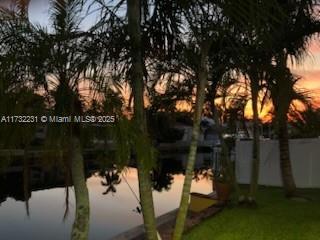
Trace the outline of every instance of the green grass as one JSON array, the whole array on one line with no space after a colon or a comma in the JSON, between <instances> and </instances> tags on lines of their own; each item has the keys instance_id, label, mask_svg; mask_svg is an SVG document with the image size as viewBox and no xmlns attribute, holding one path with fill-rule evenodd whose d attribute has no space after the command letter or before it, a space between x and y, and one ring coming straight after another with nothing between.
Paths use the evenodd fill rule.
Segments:
<instances>
[{"instance_id":1,"label":"green grass","mask_svg":"<svg viewBox=\"0 0 320 240\"><path fill-rule=\"evenodd\" d=\"M194 228L184 236L185 240L246 240L320 240L320 189L314 190L304 190L303 194L313 199L309 202L304 202L285 199L281 188L260 188L258 195L258 207L253 209L242 207L227 207L222 212L203 222L198 226Z\"/></svg>"}]
</instances>

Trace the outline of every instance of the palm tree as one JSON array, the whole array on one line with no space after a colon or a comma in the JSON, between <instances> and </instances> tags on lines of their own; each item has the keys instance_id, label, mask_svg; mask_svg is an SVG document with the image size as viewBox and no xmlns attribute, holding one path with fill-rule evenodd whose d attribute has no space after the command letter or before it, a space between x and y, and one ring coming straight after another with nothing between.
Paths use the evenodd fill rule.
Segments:
<instances>
[{"instance_id":1,"label":"palm tree","mask_svg":"<svg viewBox=\"0 0 320 240\"><path fill-rule=\"evenodd\" d=\"M79 17L82 6L82 1L55 0L57 1L51 1L51 10L52 30L49 32L45 29L31 24L26 17L18 20L14 15L6 17L7 28L5 34L5 43L8 50L13 48L10 46L21 45L11 56L13 60L12 64L17 64L17 62L21 62L20 66L25 66L28 71L30 79L22 79L22 82L35 88L44 90L47 99L49 99L49 106L54 106L53 112L57 115L81 115L83 111L83 105L79 90L79 84L90 65L83 50L83 46L87 46L85 35L79 29L80 22ZM85 181L83 161L80 138L80 124L72 124L57 127L51 126L52 139L54 139L52 147L56 145L59 151L69 149L72 178L75 190L76 204L76 216L72 231L72 239L87 239L89 231L89 199L88 192Z\"/></svg>"},{"instance_id":2,"label":"palm tree","mask_svg":"<svg viewBox=\"0 0 320 240\"><path fill-rule=\"evenodd\" d=\"M252 160L252 165L250 187L248 198L248 202L254 204L256 201L256 195L258 184L260 160L260 145L259 140L260 136L258 127L259 121L259 112L258 107L259 95L265 76L265 65L269 63L271 54L268 50L272 48L274 41L274 37L283 18L284 14L278 0L262 2L252 1L248 3L245 16L248 16L248 23L244 29L242 26L236 28L235 35L239 38L235 41L235 45L238 46L239 55L233 58L237 64L237 68L242 72L247 80L249 80L253 115L253 137Z\"/></svg>"},{"instance_id":3,"label":"palm tree","mask_svg":"<svg viewBox=\"0 0 320 240\"><path fill-rule=\"evenodd\" d=\"M208 58L213 39L217 31L217 27L220 23L221 20L218 12L219 10L218 6L205 1L193 1L184 6L183 13L189 28L191 37L189 44L190 51L186 52L192 57L188 59L191 60L191 67L197 80L196 100L195 105L193 121L192 139L190 145L188 159L185 173L185 177L180 204L178 213L177 215L175 228L173 234L173 239L181 239L183 232L188 209L190 192L197 150L198 140L200 132L200 124L205 97L205 91L208 81Z\"/></svg>"},{"instance_id":4,"label":"palm tree","mask_svg":"<svg viewBox=\"0 0 320 240\"><path fill-rule=\"evenodd\" d=\"M200 65L197 71L198 81L196 97L196 107L194 112L192 136L186 169L185 177L181 199L180 205L176 221L175 231L174 232L173 239L181 239L182 234L184 229L184 225L187 213L189 202L189 195L190 193L194 167L195 162L199 135L200 133L200 122L202 114L202 109L204 104L205 96L205 90L207 83L208 79L207 70L207 61L208 53L210 46L210 42L206 41L201 44L200 51Z\"/></svg>"},{"instance_id":5,"label":"palm tree","mask_svg":"<svg viewBox=\"0 0 320 240\"><path fill-rule=\"evenodd\" d=\"M253 140L252 159L252 163L251 176L249 196L248 198L249 202L254 204L256 200L256 194L258 186L259 173L260 163L260 142L259 121L259 117L258 102L261 78L258 72L258 68L253 64L249 74L250 78L250 83L251 95L253 115Z\"/></svg>"},{"instance_id":6,"label":"palm tree","mask_svg":"<svg viewBox=\"0 0 320 240\"><path fill-rule=\"evenodd\" d=\"M124 128L117 128L117 132L129 136L122 139L124 143L117 146L117 151L123 158L128 158L131 148L135 155L137 162L139 183L140 199L147 237L149 239L158 239L157 235L152 195L151 174L152 167L155 163L155 156L153 147L149 138L149 130L147 126L144 99L149 86L147 82L150 78L149 72L156 67L157 63L170 62L170 57L174 52L173 47L176 40L175 36L178 28L178 23L175 19L175 2L171 1L145 1L130 0L117 2L111 7L104 4L103 1L97 1L102 7L103 17L100 24L105 27L113 26L109 36L113 38L107 49L114 49L110 53L112 56L110 62L114 63L116 75L125 82L128 82L132 90L129 102L129 108L131 104L133 98L133 120L129 122L125 118L118 121ZM127 11L126 16L119 10L124 4Z\"/></svg>"},{"instance_id":7,"label":"palm tree","mask_svg":"<svg viewBox=\"0 0 320 240\"><path fill-rule=\"evenodd\" d=\"M79 27L80 22L79 15L82 8L82 1L57 0L51 2L51 6L52 10L51 17L53 24L53 34L48 34L47 43L43 44L49 44L49 54L45 62L47 65L46 74L51 76L46 78L41 82L37 82L43 86L53 98L54 102L54 113L57 115L67 115L78 116L83 114L83 105L79 85L86 71L89 67L84 53L82 47L86 40L81 34ZM89 231L89 197L85 179L83 157L80 136L81 124L73 123L58 128L53 134L57 139L58 148L70 148L69 152L71 157L70 161L72 181L75 190L76 208L76 214L71 236L72 239L87 239ZM53 91L48 90L49 85L54 86Z\"/></svg>"},{"instance_id":8,"label":"palm tree","mask_svg":"<svg viewBox=\"0 0 320 240\"><path fill-rule=\"evenodd\" d=\"M28 15L27 11L29 1L25 1L21 0L12 2L13 10L0 7L0 17L1 21L0 30L1 47L2 47L0 58L0 112L2 116L20 116L29 115L34 116L44 112L44 98L34 93L29 69L20 61L16 59L16 48L25 51L25 44L17 41L12 43L8 47L8 43L5 39L13 33L11 27L22 23L22 29L24 27L23 22L27 19ZM30 189L29 185L30 171L28 151L36 132L37 127L36 122L24 125L8 121L8 124L1 124L0 130L1 136L0 143L1 147L18 148L24 148L23 165L23 189L27 216L30 215L29 207ZM30 108L31 104L35 107Z\"/></svg>"},{"instance_id":9,"label":"palm tree","mask_svg":"<svg viewBox=\"0 0 320 240\"><path fill-rule=\"evenodd\" d=\"M292 197L295 193L296 187L294 179L292 172L292 168L290 159L289 144L288 128L287 123L288 119L287 115L289 111L290 106L293 100L298 99L299 94L295 90L294 85L299 79L291 74L289 69L287 68L280 67L280 69L274 71L273 80L269 79L268 84L270 92L270 96L272 100L274 108L276 128L277 129L279 146L280 156L280 166L283 183L284 190L287 197Z\"/></svg>"},{"instance_id":10,"label":"palm tree","mask_svg":"<svg viewBox=\"0 0 320 240\"><path fill-rule=\"evenodd\" d=\"M286 1L282 3L282 8L285 14L282 18L282 20L275 38L272 54L274 60L269 74L271 75L271 96L275 111L279 142L281 175L286 196L290 197L295 195L296 189L290 158L289 144L288 141L287 116L291 102L294 98L296 93L293 86L297 79L290 71L288 67L288 61L291 57L291 60L295 59L299 62L306 52L307 47L315 33L320 33L320 22L315 13L314 5L314 1L304 0L306 1Z\"/></svg>"},{"instance_id":11,"label":"palm tree","mask_svg":"<svg viewBox=\"0 0 320 240\"><path fill-rule=\"evenodd\" d=\"M196 100L196 105L194 113L194 122L192 140L190 147L189 155L185 179L178 216L176 220L176 226L173 237L175 239L180 239L182 235L184 227L184 223L186 218L188 205L189 193L191 185L192 175L196 152L198 135L199 133L199 124L204 100L203 97L208 79L208 54L210 51L213 38L218 37L221 33L220 23L226 18L228 23L235 24L233 28L238 27L243 31L239 38L241 39L245 38L247 32L251 32L253 27L261 27L261 22L266 22L266 16L275 10L275 6L273 1L260 3L262 2L251 1L242 4L238 1L234 1L220 2L216 5L209 1L195 1L187 4L190 12L186 11L185 16L186 20L189 25L189 30L191 34L193 34L195 44L198 49L198 58L195 62L199 63L198 68L195 69L196 76L198 81ZM238 18L240 9L245 12L244 16L248 16L246 19ZM238 4L236 8L234 7L236 2ZM219 17L220 13L223 16Z\"/></svg>"},{"instance_id":12,"label":"palm tree","mask_svg":"<svg viewBox=\"0 0 320 240\"><path fill-rule=\"evenodd\" d=\"M136 0L127 0L128 16L128 25L130 40L130 50L132 62L132 73L131 77L134 101L134 121L139 133L142 138L147 138L146 119L144 107L144 84L143 80L144 76L143 69L144 69L143 64L142 41L141 36L141 8L140 1ZM137 152L138 173L140 198L147 238L150 240L154 240L158 239L157 235L155 217L151 188L150 171L150 164L146 163L151 159L145 159L141 153L142 152Z\"/></svg>"}]
</instances>

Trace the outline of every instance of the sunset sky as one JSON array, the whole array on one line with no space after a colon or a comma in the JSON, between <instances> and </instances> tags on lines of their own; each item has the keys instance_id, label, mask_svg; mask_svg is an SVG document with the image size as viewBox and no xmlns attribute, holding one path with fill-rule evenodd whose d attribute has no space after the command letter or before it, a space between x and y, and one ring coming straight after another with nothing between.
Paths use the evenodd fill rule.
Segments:
<instances>
[{"instance_id":1,"label":"sunset sky","mask_svg":"<svg viewBox=\"0 0 320 240\"><path fill-rule=\"evenodd\" d=\"M292 67L293 72L294 72L302 77L301 83L301 87L303 87L312 91L314 96L316 99L316 101L320 101L320 43L319 38L318 40L314 40L311 44L309 50L309 56L306 57L301 65Z\"/></svg>"},{"instance_id":2,"label":"sunset sky","mask_svg":"<svg viewBox=\"0 0 320 240\"><path fill-rule=\"evenodd\" d=\"M302 77L299 86L308 90L314 98L315 103L320 106L320 40L315 38L310 45L309 50L307 55L304 59L299 65L295 64L292 67L293 72L298 75ZM29 8L29 16L32 22L40 24L44 26L48 25L49 21L50 21L48 11L49 13L49 0L31 0ZM85 29L89 27L93 23L97 20L97 15L92 14L82 23L81 27ZM0 0L0 6L8 5L11 0Z\"/></svg>"}]
</instances>

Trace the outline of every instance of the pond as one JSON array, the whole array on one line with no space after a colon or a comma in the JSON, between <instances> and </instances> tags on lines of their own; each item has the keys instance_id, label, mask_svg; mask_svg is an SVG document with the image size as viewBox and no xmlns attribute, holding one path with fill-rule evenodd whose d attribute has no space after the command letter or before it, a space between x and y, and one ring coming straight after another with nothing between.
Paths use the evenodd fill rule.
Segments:
<instances>
[{"instance_id":1,"label":"pond","mask_svg":"<svg viewBox=\"0 0 320 240\"><path fill-rule=\"evenodd\" d=\"M75 212L75 206L73 188L69 186L69 204L66 204L66 189L60 174L55 173L45 174L43 170L35 168L31 171L30 186L30 192L26 194L24 190L23 178L23 174L13 167L12 171L1 176L0 215L0 239L10 239L15 240L25 239L29 240L40 239L52 240L69 239ZM87 184L89 191L91 212L90 217L90 239L98 240L101 239L108 239L120 233L138 225L142 224L142 217L136 210L139 205L135 195L139 196L138 188L137 171L134 167L130 167L122 171L117 172L119 179L110 187L106 176L112 176L113 170L104 175L96 169L86 170L87 180ZM153 194L156 215L158 216L168 212L178 207L184 179L183 174L178 171L171 173L167 172L157 174L157 179L153 179L153 185L154 189ZM200 174L197 179L193 181L192 187L192 191L207 194L212 192L212 185L210 179L204 177ZM63 219L67 205L69 209L65 219Z\"/></svg>"}]
</instances>

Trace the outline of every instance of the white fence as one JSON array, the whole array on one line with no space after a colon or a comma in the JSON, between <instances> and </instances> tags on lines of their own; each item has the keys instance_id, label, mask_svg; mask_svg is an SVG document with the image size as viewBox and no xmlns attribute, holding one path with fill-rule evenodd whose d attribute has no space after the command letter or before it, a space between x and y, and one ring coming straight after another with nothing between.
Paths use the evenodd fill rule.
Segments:
<instances>
[{"instance_id":1,"label":"white fence","mask_svg":"<svg viewBox=\"0 0 320 240\"><path fill-rule=\"evenodd\" d=\"M316 139L296 139L290 140L290 154L294 177L297 187L302 188L320 188L320 138ZM279 149L277 140L260 140L260 147L261 151L260 156L260 165L259 184L270 186L282 186L279 158ZM236 173L238 182L244 184L250 183L252 155L252 141L236 141Z\"/></svg>"}]
</instances>

